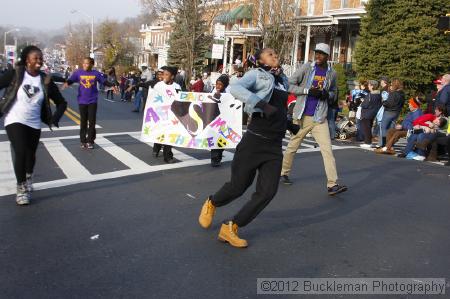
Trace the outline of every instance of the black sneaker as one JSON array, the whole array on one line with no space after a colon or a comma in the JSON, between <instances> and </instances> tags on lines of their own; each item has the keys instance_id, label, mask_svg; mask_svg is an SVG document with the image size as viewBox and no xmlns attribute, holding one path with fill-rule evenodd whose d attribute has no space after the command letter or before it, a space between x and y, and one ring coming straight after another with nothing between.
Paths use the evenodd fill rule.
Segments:
<instances>
[{"instance_id":1,"label":"black sneaker","mask_svg":"<svg viewBox=\"0 0 450 299\"><path fill-rule=\"evenodd\" d=\"M289 178L287 175L283 175L282 177L281 175L281 179L280 177L282 183L285 185L292 185L293 183Z\"/></svg>"},{"instance_id":2,"label":"black sneaker","mask_svg":"<svg viewBox=\"0 0 450 299\"><path fill-rule=\"evenodd\" d=\"M220 167L221 165L221 161L219 160L215 160L211 161L211 166L214 167Z\"/></svg>"},{"instance_id":3,"label":"black sneaker","mask_svg":"<svg viewBox=\"0 0 450 299\"><path fill-rule=\"evenodd\" d=\"M86 149L87 147L87 143L81 143L80 148L82 149Z\"/></svg>"},{"instance_id":4,"label":"black sneaker","mask_svg":"<svg viewBox=\"0 0 450 299\"><path fill-rule=\"evenodd\" d=\"M399 153L398 155L397 153L397 157L400 158L406 158L407 154L403 153Z\"/></svg>"},{"instance_id":5,"label":"black sneaker","mask_svg":"<svg viewBox=\"0 0 450 299\"><path fill-rule=\"evenodd\" d=\"M326 188L328 189L328 194L331 196L333 196L346 191L349 189L346 186L336 185L335 186Z\"/></svg>"},{"instance_id":6,"label":"black sneaker","mask_svg":"<svg viewBox=\"0 0 450 299\"><path fill-rule=\"evenodd\" d=\"M155 158L157 158L159 155L159 151L157 152L152 152L152 156Z\"/></svg>"},{"instance_id":7,"label":"black sneaker","mask_svg":"<svg viewBox=\"0 0 450 299\"><path fill-rule=\"evenodd\" d=\"M174 158L167 158L169 159L164 159L164 161L168 164L172 164L176 162Z\"/></svg>"},{"instance_id":8,"label":"black sneaker","mask_svg":"<svg viewBox=\"0 0 450 299\"><path fill-rule=\"evenodd\" d=\"M94 143L87 143L87 149L94 149Z\"/></svg>"}]
</instances>

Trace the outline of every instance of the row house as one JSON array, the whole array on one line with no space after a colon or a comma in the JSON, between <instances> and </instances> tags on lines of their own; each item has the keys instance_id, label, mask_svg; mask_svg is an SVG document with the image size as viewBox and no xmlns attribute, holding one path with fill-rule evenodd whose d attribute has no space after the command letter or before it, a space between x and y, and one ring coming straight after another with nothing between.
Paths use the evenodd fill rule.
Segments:
<instances>
[{"instance_id":1,"label":"row house","mask_svg":"<svg viewBox=\"0 0 450 299\"><path fill-rule=\"evenodd\" d=\"M248 54L254 53L255 47L261 46L262 33L269 28L275 13L282 16L287 16L282 29L287 32L294 32L290 47L292 51L285 63L295 68L299 64L312 60L314 46L318 43L329 43L332 52L330 59L333 63L341 63L350 69L353 62L353 55L359 32L361 15L365 14L364 7L367 1L361 0L264 0L258 1L242 0L223 1L222 9L213 22L225 25L225 36L223 64L225 69L232 71L230 65L245 59Z\"/></svg>"},{"instance_id":2,"label":"row house","mask_svg":"<svg viewBox=\"0 0 450 299\"><path fill-rule=\"evenodd\" d=\"M146 64L154 69L160 68L167 64L168 51L169 47L168 43L172 29L172 24L174 23L174 19L168 14L163 14L161 17L150 25L145 24L141 25L140 31L141 37L141 42L140 46L141 50L137 58L137 64L139 65Z\"/></svg>"},{"instance_id":3,"label":"row house","mask_svg":"<svg viewBox=\"0 0 450 299\"><path fill-rule=\"evenodd\" d=\"M334 63L341 63L350 68L353 61L353 56L360 29L360 18L365 12L365 5L367 1L361 0L301 0L300 13L295 18L295 22L299 29L297 33L294 45L297 49L293 60L297 62L306 62L312 60L314 45L318 43L326 43L330 45L331 51L331 55L330 60Z\"/></svg>"}]
</instances>

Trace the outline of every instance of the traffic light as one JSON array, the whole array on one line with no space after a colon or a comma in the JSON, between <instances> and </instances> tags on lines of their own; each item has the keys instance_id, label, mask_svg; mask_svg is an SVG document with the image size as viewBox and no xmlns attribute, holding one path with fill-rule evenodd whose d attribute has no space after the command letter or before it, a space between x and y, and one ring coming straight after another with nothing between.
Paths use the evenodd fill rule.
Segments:
<instances>
[{"instance_id":1,"label":"traffic light","mask_svg":"<svg viewBox=\"0 0 450 299\"><path fill-rule=\"evenodd\" d=\"M445 16L439 18L438 25L438 29L442 31L444 31L445 34L450 34L450 13Z\"/></svg>"}]
</instances>

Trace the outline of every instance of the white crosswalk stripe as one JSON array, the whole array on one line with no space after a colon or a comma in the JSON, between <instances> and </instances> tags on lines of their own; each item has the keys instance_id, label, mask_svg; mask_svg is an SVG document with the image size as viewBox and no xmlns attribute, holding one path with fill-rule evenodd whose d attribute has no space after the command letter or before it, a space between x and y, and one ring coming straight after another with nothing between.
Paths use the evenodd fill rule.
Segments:
<instances>
[{"instance_id":1,"label":"white crosswalk stripe","mask_svg":"<svg viewBox=\"0 0 450 299\"><path fill-rule=\"evenodd\" d=\"M52 131L56 132L63 131L80 130L80 126L76 125L77 126L62 126L58 128L54 127L53 127L51 131L49 128L45 127L41 129L41 132L48 132ZM0 130L0 135L6 135L6 130ZM95 125L96 129L100 129L103 128L99 125Z\"/></svg>"},{"instance_id":2,"label":"white crosswalk stripe","mask_svg":"<svg viewBox=\"0 0 450 299\"><path fill-rule=\"evenodd\" d=\"M89 171L69 152L67 148L63 146L62 141L54 139L48 140L44 139L40 141L42 141L47 150L53 158L65 175L69 178L81 178L90 175Z\"/></svg>"},{"instance_id":3,"label":"white crosswalk stripe","mask_svg":"<svg viewBox=\"0 0 450 299\"><path fill-rule=\"evenodd\" d=\"M140 132L118 132L112 133L97 134L96 142L96 146L100 148L124 165L127 169L111 171L105 173L93 174L80 162L64 144L63 140L78 140L79 136L68 136L45 138L41 138L41 142L65 177L54 180L44 182L40 182L33 184L36 190L60 187L83 183L123 177L165 170L209 164L210 158L197 159L180 148L173 148L174 158L180 162L170 164L154 165L150 165L148 161L144 161L108 139L109 137L125 135L133 138L133 143L147 145L150 153L153 144L149 143L144 143L140 141ZM15 193L15 178L11 158L10 146L8 141L0 142L0 196L7 195ZM297 153L316 152L321 150L314 141L305 139ZM230 162L233 158L234 150L224 150L222 162ZM333 146L333 149L341 149L356 148L352 146ZM283 149L285 149L290 139L286 137L283 141Z\"/></svg>"}]
</instances>

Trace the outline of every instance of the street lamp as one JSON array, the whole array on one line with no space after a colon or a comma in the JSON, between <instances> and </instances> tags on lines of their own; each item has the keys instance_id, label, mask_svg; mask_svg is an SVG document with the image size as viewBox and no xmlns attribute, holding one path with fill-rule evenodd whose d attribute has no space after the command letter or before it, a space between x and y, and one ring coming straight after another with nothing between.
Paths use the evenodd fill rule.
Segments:
<instances>
[{"instance_id":1,"label":"street lamp","mask_svg":"<svg viewBox=\"0 0 450 299\"><path fill-rule=\"evenodd\" d=\"M7 59L7 55L6 40L7 34L15 31L17 32L21 30L19 28L15 28L5 32L4 35L4 52L5 64L6 66L8 62Z\"/></svg>"},{"instance_id":2,"label":"street lamp","mask_svg":"<svg viewBox=\"0 0 450 299\"><path fill-rule=\"evenodd\" d=\"M90 57L93 58L94 58L94 17L88 14L83 11L77 10L72 10L71 12L72 14L77 13L79 13L83 15L89 19L90 19L91 23L91 42Z\"/></svg>"}]
</instances>

